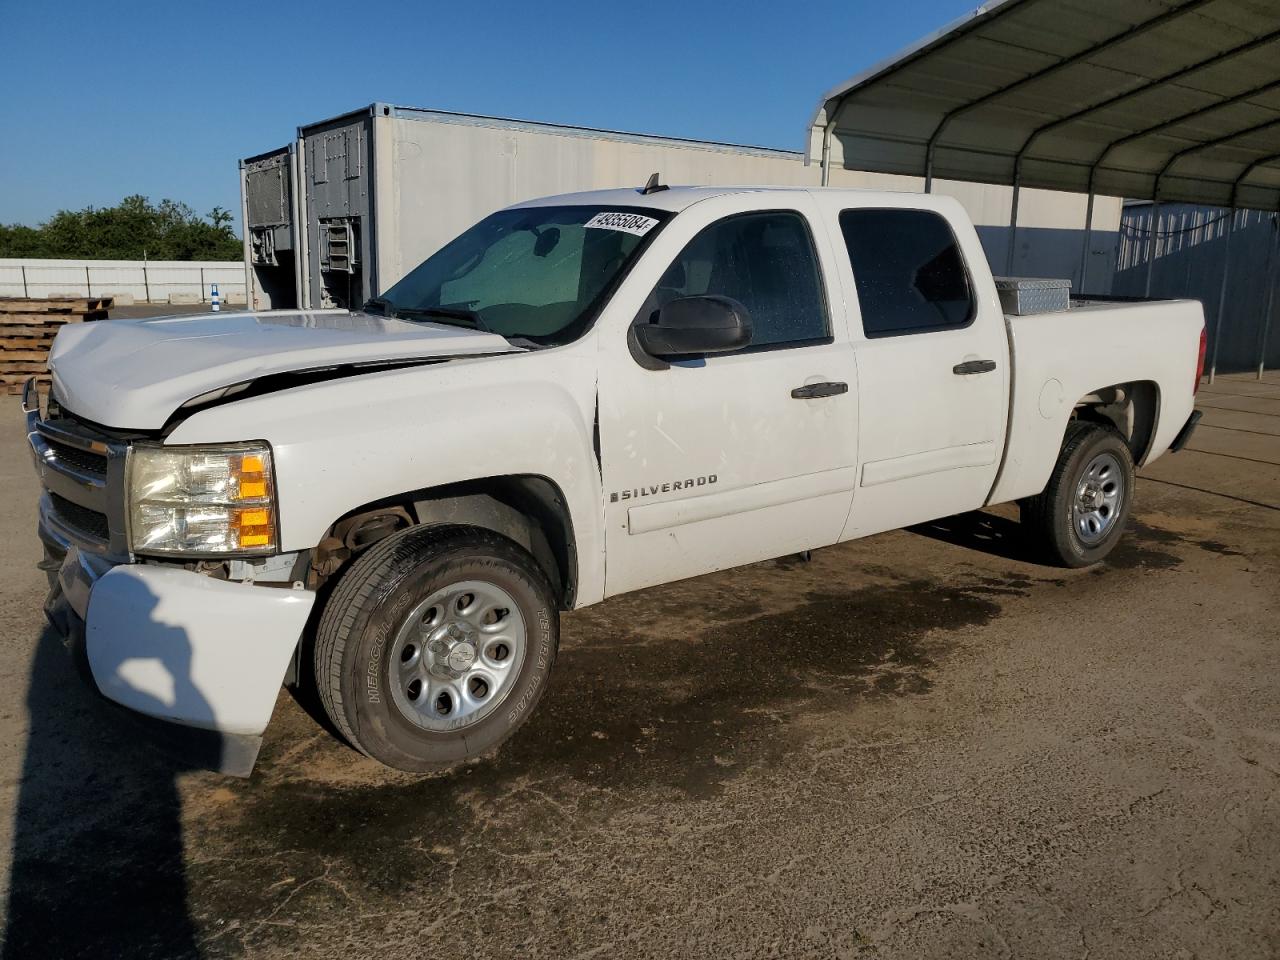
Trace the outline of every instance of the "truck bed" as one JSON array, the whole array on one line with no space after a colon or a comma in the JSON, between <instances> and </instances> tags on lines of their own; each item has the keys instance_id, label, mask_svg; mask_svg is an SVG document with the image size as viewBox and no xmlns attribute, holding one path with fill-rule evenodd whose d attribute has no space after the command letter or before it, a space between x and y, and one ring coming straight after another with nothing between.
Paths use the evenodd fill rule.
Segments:
<instances>
[{"instance_id":1,"label":"truck bed","mask_svg":"<svg viewBox=\"0 0 1280 960\"><path fill-rule=\"evenodd\" d=\"M1005 502L1036 494L1047 484L1066 425L1078 401L1111 386L1145 383L1154 384L1156 399L1156 424L1146 449L1134 452L1139 466L1151 462L1166 451L1192 412L1200 334L1204 326L1202 305L1196 300L1136 301L1089 297L1062 311L1019 316L1005 314L1012 374L1006 455L989 502Z\"/></svg>"}]
</instances>

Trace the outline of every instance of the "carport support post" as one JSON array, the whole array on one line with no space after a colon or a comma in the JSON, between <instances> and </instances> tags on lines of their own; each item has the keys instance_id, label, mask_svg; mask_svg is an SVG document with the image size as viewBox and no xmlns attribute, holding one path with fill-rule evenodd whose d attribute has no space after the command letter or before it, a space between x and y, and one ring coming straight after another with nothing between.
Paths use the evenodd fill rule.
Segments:
<instances>
[{"instance_id":1,"label":"carport support post","mask_svg":"<svg viewBox=\"0 0 1280 960\"><path fill-rule=\"evenodd\" d=\"M1006 276L1014 276L1014 263L1016 248L1018 213L1020 194L1020 176L1015 176L1011 202L1010 222L1006 268Z\"/></svg>"},{"instance_id":2,"label":"carport support post","mask_svg":"<svg viewBox=\"0 0 1280 960\"><path fill-rule=\"evenodd\" d=\"M1150 298L1152 285L1153 274L1158 236L1160 207L1161 202L1157 200L1152 203L1148 246L1147 253L1148 259L1144 290L1144 297Z\"/></svg>"},{"instance_id":3,"label":"carport support post","mask_svg":"<svg viewBox=\"0 0 1280 960\"><path fill-rule=\"evenodd\" d=\"M1267 292L1263 314L1261 319L1259 335L1257 380L1263 379L1275 294L1277 261L1280 257L1280 211L1272 215L1272 240L1267 273Z\"/></svg>"},{"instance_id":4,"label":"carport support post","mask_svg":"<svg viewBox=\"0 0 1280 960\"><path fill-rule=\"evenodd\" d=\"M820 185L826 187L830 182L830 164L831 140L835 124L834 119L824 125L821 152L821 174Z\"/></svg>"},{"instance_id":5,"label":"carport support post","mask_svg":"<svg viewBox=\"0 0 1280 960\"><path fill-rule=\"evenodd\" d=\"M1086 289L1091 240L1093 215L1095 199L1094 191L1090 190L1087 199L1084 236L1081 257L1080 282L1079 293L1084 294Z\"/></svg>"},{"instance_id":6,"label":"carport support post","mask_svg":"<svg viewBox=\"0 0 1280 960\"><path fill-rule=\"evenodd\" d=\"M1224 259L1224 264L1215 326L1212 343L1208 382L1212 384L1215 378L1221 332L1225 322L1224 311L1231 263L1232 243L1234 235L1237 210L1231 207Z\"/></svg>"}]
</instances>

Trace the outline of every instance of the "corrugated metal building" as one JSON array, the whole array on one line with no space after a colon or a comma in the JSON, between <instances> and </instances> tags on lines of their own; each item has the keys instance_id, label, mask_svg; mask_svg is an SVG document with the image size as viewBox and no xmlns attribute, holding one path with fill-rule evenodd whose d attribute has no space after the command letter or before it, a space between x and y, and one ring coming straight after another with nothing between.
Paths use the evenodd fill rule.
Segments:
<instances>
[{"instance_id":1,"label":"corrugated metal building","mask_svg":"<svg viewBox=\"0 0 1280 960\"><path fill-rule=\"evenodd\" d=\"M1228 372L1280 367L1280 333L1274 333L1280 263L1280 214L1264 211L1138 201L1125 204L1120 231L1120 243L1114 293L1124 296L1198 299L1203 303L1209 328L1221 331L1217 353L1218 370Z\"/></svg>"}]
</instances>

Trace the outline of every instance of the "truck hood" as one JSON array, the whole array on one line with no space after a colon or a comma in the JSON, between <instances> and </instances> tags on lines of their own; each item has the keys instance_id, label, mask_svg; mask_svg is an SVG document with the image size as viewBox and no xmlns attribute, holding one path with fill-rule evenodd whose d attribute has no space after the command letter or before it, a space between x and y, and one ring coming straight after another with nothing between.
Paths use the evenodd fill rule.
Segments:
<instances>
[{"instance_id":1,"label":"truck hood","mask_svg":"<svg viewBox=\"0 0 1280 960\"><path fill-rule=\"evenodd\" d=\"M250 383L264 376L337 367L520 351L499 335L442 324L411 322L362 313L336 312L276 311L208 314L67 324L57 335L49 359L55 393L66 408L84 418L109 427L144 430L161 428L175 410L190 400L233 385Z\"/></svg>"}]
</instances>

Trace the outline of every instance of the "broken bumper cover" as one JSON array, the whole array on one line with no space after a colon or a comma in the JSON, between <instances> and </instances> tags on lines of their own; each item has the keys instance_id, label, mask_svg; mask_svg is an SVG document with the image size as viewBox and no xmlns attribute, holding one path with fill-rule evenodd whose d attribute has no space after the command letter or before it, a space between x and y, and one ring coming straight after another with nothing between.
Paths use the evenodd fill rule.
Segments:
<instances>
[{"instance_id":1,"label":"broken bumper cover","mask_svg":"<svg viewBox=\"0 0 1280 960\"><path fill-rule=\"evenodd\" d=\"M80 552L74 545L58 543L42 520L40 533L46 548L45 570L57 573L44 609L49 620L70 648L80 674L105 697L141 715L163 722L154 729L193 765L247 777L252 770L283 679L316 597L311 591L260 586L217 580L177 567L132 564L118 565Z\"/></svg>"}]
</instances>

